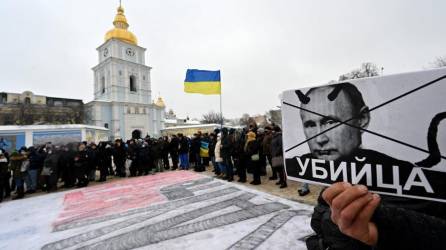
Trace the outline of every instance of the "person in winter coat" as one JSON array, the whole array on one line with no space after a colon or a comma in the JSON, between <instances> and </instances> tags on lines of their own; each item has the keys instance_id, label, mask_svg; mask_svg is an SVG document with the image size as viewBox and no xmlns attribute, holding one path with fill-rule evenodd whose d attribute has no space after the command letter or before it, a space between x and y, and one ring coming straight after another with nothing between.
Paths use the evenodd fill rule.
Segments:
<instances>
[{"instance_id":1,"label":"person in winter coat","mask_svg":"<svg viewBox=\"0 0 446 250\"><path fill-rule=\"evenodd\" d=\"M251 169L253 174L253 181L249 184L255 185L259 185L261 184L260 175L259 155L260 145L258 141L256 139L256 135L253 131L249 131L247 135L247 138L244 149L247 160L248 165L248 169Z\"/></svg>"},{"instance_id":2,"label":"person in winter coat","mask_svg":"<svg viewBox=\"0 0 446 250\"><path fill-rule=\"evenodd\" d=\"M57 189L57 173L59 165L60 153L53 147L48 147L47 150L47 155L44 161L43 168L43 169L41 173L43 181L43 185L42 190L45 191L49 192L53 191Z\"/></svg>"},{"instance_id":3,"label":"person in winter coat","mask_svg":"<svg viewBox=\"0 0 446 250\"><path fill-rule=\"evenodd\" d=\"M271 146L273 137L272 133L272 129L270 126L266 126L265 129L265 133L262 144L263 150L264 153L271 167L272 171L272 176L268 178L270 179L268 180L277 180L277 169L272 167L272 163Z\"/></svg>"},{"instance_id":4,"label":"person in winter coat","mask_svg":"<svg viewBox=\"0 0 446 250\"><path fill-rule=\"evenodd\" d=\"M137 161L139 160L138 153L139 149L138 142L132 139L128 143L128 152L127 156L131 161L129 168L131 178L137 176L139 162Z\"/></svg>"},{"instance_id":5,"label":"person in winter coat","mask_svg":"<svg viewBox=\"0 0 446 250\"><path fill-rule=\"evenodd\" d=\"M182 170L186 170L189 169L189 143L187 139L183 134L179 134L179 149L180 163L180 167Z\"/></svg>"},{"instance_id":6,"label":"person in winter coat","mask_svg":"<svg viewBox=\"0 0 446 250\"><path fill-rule=\"evenodd\" d=\"M109 142L105 142L106 146L105 144L105 164L107 168L107 176L114 176L115 174L115 170L113 169L113 165L112 161L113 151L112 144Z\"/></svg>"},{"instance_id":7,"label":"person in winter coat","mask_svg":"<svg viewBox=\"0 0 446 250\"><path fill-rule=\"evenodd\" d=\"M60 155L59 163L63 168L62 175L62 179L64 183L63 187L65 188L69 188L74 187L76 180L76 173L74 165L74 158L76 154L76 149L74 144L69 144L61 148L62 149Z\"/></svg>"},{"instance_id":8,"label":"person in winter coat","mask_svg":"<svg viewBox=\"0 0 446 250\"><path fill-rule=\"evenodd\" d=\"M4 158L6 158L7 163L6 167L7 167L3 177L5 181L4 184L3 188L4 192L4 197L2 198L9 198L11 194L11 188L10 181L12 178L11 172L9 168L10 160L10 156L7 151L3 150L2 150Z\"/></svg>"},{"instance_id":9,"label":"person in winter coat","mask_svg":"<svg viewBox=\"0 0 446 250\"><path fill-rule=\"evenodd\" d=\"M39 172L41 171L43 167L44 155L41 154L38 150L33 147L29 147L29 153L28 158L30 163L28 172L30 180L30 187L27 188L27 193L33 193L36 191L39 178L38 177Z\"/></svg>"},{"instance_id":10,"label":"person in winter coat","mask_svg":"<svg viewBox=\"0 0 446 250\"><path fill-rule=\"evenodd\" d=\"M213 171L217 177L220 173L219 169L215 160L215 149L217 141L217 138L215 134L213 133L210 134L209 144L208 149L209 147L209 156L213 166Z\"/></svg>"},{"instance_id":11,"label":"person in winter coat","mask_svg":"<svg viewBox=\"0 0 446 250\"><path fill-rule=\"evenodd\" d=\"M259 147L259 162L258 164L260 168L260 175L262 176L266 176L266 164L267 160L266 155L263 150L263 145L264 135L264 129L259 127L256 133L256 140L258 141Z\"/></svg>"},{"instance_id":12,"label":"person in winter coat","mask_svg":"<svg viewBox=\"0 0 446 250\"><path fill-rule=\"evenodd\" d=\"M91 144L88 148L87 146L88 164L88 175L89 181L95 181L96 177L96 171L98 166L99 160L97 156L97 148L96 144L92 143Z\"/></svg>"},{"instance_id":13,"label":"person in winter coat","mask_svg":"<svg viewBox=\"0 0 446 250\"><path fill-rule=\"evenodd\" d=\"M233 139L233 131L230 136L228 133L228 129L226 128L222 128L221 149L221 156L223 160L225 167L226 173L226 177L225 179L230 182L233 181L233 165L231 157L233 152L233 143L232 145Z\"/></svg>"},{"instance_id":14,"label":"person in winter coat","mask_svg":"<svg viewBox=\"0 0 446 250\"><path fill-rule=\"evenodd\" d=\"M275 125L273 132L271 143L271 149L270 153L272 157L271 160L275 164L271 163L273 170L273 171L277 172L279 176L279 181L275 184L280 185L280 188L286 188L287 186L286 177L283 162L283 154L282 135L280 127L276 126Z\"/></svg>"},{"instance_id":15,"label":"person in winter coat","mask_svg":"<svg viewBox=\"0 0 446 250\"><path fill-rule=\"evenodd\" d=\"M26 170L27 154L25 150L21 149L19 152L15 151L11 154L10 159L10 169L13 173L13 178L14 178L17 191L17 196L14 197L13 200L22 198L25 196L24 187L24 181Z\"/></svg>"},{"instance_id":16,"label":"person in winter coat","mask_svg":"<svg viewBox=\"0 0 446 250\"><path fill-rule=\"evenodd\" d=\"M149 145L149 143L145 141L139 145L139 148L137 152L138 166L138 176L147 175L152 171L153 163L154 162L152 149L153 145ZM153 170L153 174L154 172L156 170Z\"/></svg>"},{"instance_id":17,"label":"person in winter coat","mask_svg":"<svg viewBox=\"0 0 446 250\"><path fill-rule=\"evenodd\" d=\"M172 135L169 145L169 152L171 156L173 167L172 165L172 170L176 170L178 168L179 154L179 140L177 136L176 135Z\"/></svg>"},{"instance_id":18,"label":"person in winter coat","mask_svg":"<svg viewBox=\"0 0 446 250\"><path fill-rule=\"evenodd\" d=\"M168 138L169 137L165 136L159 141L161 145L161 155L163 163L164 168L165 170L169 170L170 169L169 158L169 143Z\"/></svg>"},{"instance_id":19,"label":"person in winter coat","mask_svg":"<svg viewBox=\"0 0 446 250\"><path fill-rule=\"evenodd\" d=\"M435 249L445 249L446 243L446 207L445 203L434 201L409 198L383 194L379 195L368 190L367 186L355 185L345 182L336 182L321 192L311 220L311 226L316 234L306 239L308 249L313 250L329 249L334 250L373 250L402 249L406 250ZM361 93L356 86L350 83L343 83L310 89L306 94L300 93L299 98L303 100L302 108L313 112L300 112L305 136L309 138L308 143L310 153L299 156L302 162L309 158L335 162L347 162L351 166L365 165L376 166L380 165L383 176L396 176L392 167L397 165L400 171L419 169L424 160L415 164L404 160L397 159L384 153L362 147L362 130L367 129L371 118L369 110L365 103ZM329 127L335 128L336 124L349 119L352 126L338 126L334 131L318 134L320 130ZM435 181L436 192L444 192L444 180L431 178L431 183ZM386 180L397 188L402 186L398 181ZM287 160L287 167L292 166L297 157ZM422 183L421 178L417 178L416 183Z\"/></svg>"},{"instance_id":20,"label":"person in winter coat","mask_svg":"<svg viewBox=\"0 0 446 250\"><path fill-rule=\"evenodd\" d=\"M191 144L190 151L191 159L193 159L193 161L190 161L194 163L194 169L195 171L199 171L202 166L202 160L200 155L201 139L201 133L196 133L198 134L194 134L193 138L191 140Z\"/></svg>"},{"instance_id":21,"label":"person in winter coat","mask_svg":"<svg viewBox=\"0 0 446 250\"><path fill-rule=\"evenodd\" d=\"M235 157L235 161L234 161L237 172L238 178L239 176L238 182L244 183L246 182L247 168L248 157L246 155L244 149L244 147L246 143L246 131L244 128L236 139L235 144L235 148L234 153Z\"/></svg>"},{"instance_id":22,"label":"person in winter coat","mask_svg":"<svg viewBox=\"0 0 446 250\"><path fill-rule=\"evenodd\" d=\"M224 160L221 154L221 147L222 149L221 140L221 134L220 132L217 136L217 141L216 143L214 152L215 156L215 161L218 166L219 171L217 172L220 173L216 176L219 178L225 178L226 168L225 163L224 165Z\"/></svg>"},{"instance_id":23,"label":"person in winter coat","mask_svg":"<svg viewBox=\"0 0 446 250\"><path fill-rule=\"evenodd\" d=\"M76 186L79 187L83 187L87 186L89 182L88 177L88 156L85 148L85 144L82 143L78 146L78 150L74 158L74 164L77 180Z\"/></svg>"},{"instance_id":24,"label":"person in winter coat","mask_svg":"<svg viewBox=\"0 0 446 250\"><path fill-rule=\"evenodd\" d=\"M98 166L100 173L100 177L98 181L101 182L102 182L106 181L107 171L108 171L108 167L107 163L111 164L111 156L108 160L107 157L106 148L107 144L103 142L100 142L98 145L98 150L97 154L98 162Z\"/></svg>"},{"instance_id":25,"label":"person in winter coat","mask_svg":"<svg viewBox=\"0 0 446 250\"><path fill-rule=\"evenodd\" d=\"M116 167L116 175L120 177L126 177L126 169L125 162L126 164L127 154L126 149L122 141L123 140L117 139L115 142L112 153L113 155L113 161Z\"/></svg>"},{"instance_id":26,"label":"person in winter coat","mask_svg":"<svg viewBox=\"0 0 446 250\"><path fill-rule=\"evenodd\" d=\"M163 172L164 170L162 159L163 142L162 138L157 139L159 140L153 139L151 145L151 153L154 170L154 171L159 172Z\"/></svg>"},{"instance_id":27,"label":"person in winter coat","mask_svg":"<svg viewBox=\"0 0 446 250\"><path fill-rule=\"evenodd\" d=\"M204 152L201 148L200 150L200 155L202 158L202 170L205 171L207 166L209 166L210 158L209 153L209 149L210 137L208 133L204 133L203 137L202 135L202 140L201 140L204 144L205 145L207 145L207 153L204 149ZM203 145L200 147L203 148Z\"/></svg>"},{"instance_id":28,"label":"person in winter coat","mask_svg":"<svg viewBox=\"0 0 446 250\"><path fill-rule=\"evenodd\" d=\"M396 249L413 250L422 250L426 249L441 250L446 246L446 224L445 203L430 201L410 199L392 196L372 194L364 185L354 185L344 182L338 182L323 190L320 195L312 217L311 224L316 233L306 240L308 250L320 250L324 249L345 250L392 250Z\"/></svg>"},{"instance_id":29,"label":"person in winter coat","mask_svg":"<svg viewBox=\"0 0 446 250\"><path fill-rule=\"evenodd\" d=\"M8 160L5 155L3 150L1 148L0 150L0 202L2 202L4 197L4 194L6 190L6 185L10 186L9 185L9 179L8 174L7 174L9 170L8 167Z\"/></svg>"}]
</instances>

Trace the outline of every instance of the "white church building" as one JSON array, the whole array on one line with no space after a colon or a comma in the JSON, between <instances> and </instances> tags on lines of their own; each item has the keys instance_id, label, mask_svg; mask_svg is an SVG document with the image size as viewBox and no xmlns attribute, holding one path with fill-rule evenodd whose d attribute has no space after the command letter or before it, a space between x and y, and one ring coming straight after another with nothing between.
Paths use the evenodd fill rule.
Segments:
<instances>
[{"instance_id":1,"label":"white church building","mask_svg":"<svg viewBox=\"0 0 446 250\"><path fill-rule=\"evenodd\" d=\"M124 14L124 9L119 5L115 18L113 22L114 28L107 32L105 36L105 42L97 48L99 63L93 68L94 74L94 100L85 105L86 117L86 123L91 125L108 128L110 132L110 139L130 139L133 130L140 130L143 137L147 135L154 136L159 136L161 129L164 129L165 111L165 105L160 96L155 103L152 100L151 81L151 67L146 65L145 53L146 49L138 45L136 36L127 29L129 25Z\"/></svg>"}]
</instances>

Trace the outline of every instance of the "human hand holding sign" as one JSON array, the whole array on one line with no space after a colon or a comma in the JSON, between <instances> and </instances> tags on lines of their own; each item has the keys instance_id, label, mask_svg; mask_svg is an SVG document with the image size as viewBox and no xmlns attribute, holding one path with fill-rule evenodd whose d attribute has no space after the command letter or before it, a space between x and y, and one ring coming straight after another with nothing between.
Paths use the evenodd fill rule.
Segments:
<instances>
[{"instance_id":1,"label":"human hand holding sign","mask_svg":"<svg viewBox=\"0 0 446 250\"><path fill-rule=\"evenodd\" d=\"M378 229L375 223L371 222L371 219L375 210L380 203L380 198L377 194L373 194L368 191L367 187L360 185L352 186L351 184L344 182L339 182L334 184L325 190L322 195L323 199L329 204L331 211L331 219L339 228L342 233L350 237L372 246L376 245L378 240Z\"/></svg>"}]
</instances>

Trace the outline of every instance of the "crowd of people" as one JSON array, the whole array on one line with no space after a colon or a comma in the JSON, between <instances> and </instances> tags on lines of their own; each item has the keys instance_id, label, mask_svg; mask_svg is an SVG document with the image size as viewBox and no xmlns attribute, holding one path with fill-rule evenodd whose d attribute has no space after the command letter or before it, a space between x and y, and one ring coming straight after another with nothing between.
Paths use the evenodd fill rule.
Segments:
<instances>
[{"instance_id":1,"label":"crowd of people","mask_svg":"<svg viewBox=\"0 0 446 250\"><path fill-rule=\"evenodd\" d=\"M87 143L72 143L65 145L53 145L49 142L44 145L23 147L10 153L0 148L0 202L5 198L11 197L13 191L16 195L11 199L20 199L39 190L47 192L55 191L60 185L64 188L83 187L88 186L90 182L95 181L102 182L107 180L107 176L130 177L152 174L169 170L185 170L192 169L198 172L205 171L207 166L212 165L216 177L229 182L234 181L234 177L238 176L238 182L247 182L247 174L253 174L253 181L249 184L256 185L261 184L261 176L265 176L268 163L272 168L272 175L269 180L278 180L276 184L283 188L287 187L286 178L283 163L282 136L281 127L274 125L263 128L253 126L240 130L223 128L217 129L211 134L198 132L191 137L180 134L161 137L157 139L149 137L124 141L118 139L113 142Z\"/></svg>"}]
</instances>

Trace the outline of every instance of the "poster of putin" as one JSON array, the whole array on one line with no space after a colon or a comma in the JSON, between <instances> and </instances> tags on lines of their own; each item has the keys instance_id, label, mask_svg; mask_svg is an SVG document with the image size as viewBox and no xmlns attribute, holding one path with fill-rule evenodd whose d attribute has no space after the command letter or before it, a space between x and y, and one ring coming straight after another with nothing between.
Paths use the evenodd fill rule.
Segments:
<instances>
[{"instance_id":1,"label":"poster of putin","mask_svg":"<svg viewBox=\"0 0 446 250\"><path fill-rule=\"evenodd\" d=\"M343 181L367 186L376 193L402 197L446 202L446 68L342 81L327 85L284 91L281 96L283 135L283 144L285 167L288 179L312 184L327 185Z\"/></svg>"}]
</instances>

